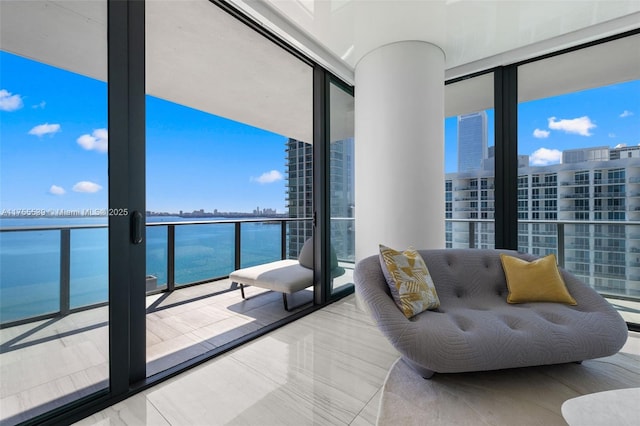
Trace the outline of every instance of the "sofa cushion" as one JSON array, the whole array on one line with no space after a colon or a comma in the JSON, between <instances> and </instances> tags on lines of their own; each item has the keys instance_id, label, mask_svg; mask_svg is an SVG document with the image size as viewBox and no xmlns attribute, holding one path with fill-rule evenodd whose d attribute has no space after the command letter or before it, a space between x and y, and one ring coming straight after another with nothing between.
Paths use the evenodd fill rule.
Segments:
<instances>
[{"instance_id":1,"label":"sofa cushion","mask_svg":"<svg viewBox=\"0 0 640 426\"><path fill-rule=\"evenodd\" d=\"M434 285L428 270L420 254L415 249L410 248L402 252L380 245L380 263L392 296L396 304L407 318L411 318L417 314L426 310L438 308L440 304Z\"/></svg>"},{"instance_id":2,"label":"sofa cushion","mask_svg":"<svg viewBox=\"0 0 640 426\"><path fill-rule=\"evenodd\" d=\"M506 277L507 286L509 290L506 302L511 303L550 302L565 303L571 305L577 305L576 301L569 293L557 267L556 258L554 253L531 262L501 253L500 257Z\"/></svg>"}]
</instances>

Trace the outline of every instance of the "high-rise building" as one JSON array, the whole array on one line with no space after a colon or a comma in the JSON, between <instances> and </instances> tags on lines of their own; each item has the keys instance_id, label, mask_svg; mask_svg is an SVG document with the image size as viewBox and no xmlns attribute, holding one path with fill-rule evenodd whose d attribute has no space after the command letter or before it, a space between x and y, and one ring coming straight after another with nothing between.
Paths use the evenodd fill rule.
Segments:
<instances>
[{"instance_id":1,"label":"high-rise building","mask_svg":"<svg viewBox=\"0 0 640 426\"><path fill-rule=\"evenodd\" d=\"M488 158L488 142L487 115L485 111L481 111L474 113L458 116L457 126L458 134L458 172L461 173L483 169L483 160Z\"/></svg>"},{"instance_id":2,"label":"high-rise building","mask_svg":"<svg viewBox=\"0 0 640 426\"><path fill-rule=\"evenodd\" d=\"M640 220L640 159L633 156L637 151L624 148L607 150L607 155L603 157L602 149L570 150L568 163L537 167L522 167L518 169L518 250L541 256L551 253L561 254L565 267L602 293L636 296L640 294L640 253L640 241L636 227L624 222ZM463 247L493 248L494 195L492 190L494 180L493 171L483 170L472 174L450 173L446 175L445 188L446 218L459 220L446 222L446 247L458 248ZM575 158L586 158L576 163Z\"/></svg>"},{"instance_id":3,"label":"high-rise building","mask_svg":"<svg viewBox=\"0 0 640 426\"><path fill-rule=\"evenodd\" d=\"M289 258L297 258L300 251L305 241L313 235L313 221L303 219L313 218L313 156L311 144L290 138L286 143L286 157L287 201L288 217L293 218L298 218L302 220L288 222L287 242L288 246L286 251Z\"/></svg>"},{"instance_id":4,"label":"high-rise building","mask_svg":"<svg viewBox=\"0 0 640 426\"><path fill-rule=\"evenodd\" d=\"M353 165L354 151L354 138L350 138L333 142L330 146L330 205L331 227L331 246L340 260L355 261L354 208L355 204L354 193L354 169Z\"/></svg>"},{"instance_id":5,"label":"high-rise building","mask_svg":"<svg viewBox=\"0 0 640 426\"><path fill-rule=\"evenodd\" d=\"M353 138L343 139L330 144L330 190L329 197L331 224L331 244L340 260L355 260L354 215L354 142ZM287 142L287 197L288 217L293 218L311 218L313 214L313 183L312 179L313 173L312 148L310 144L290 138ZM305 241L312 236L313 229L311 221L306 220L288 222L288 257L296 258Z\"/></svg>"}]
</instances>

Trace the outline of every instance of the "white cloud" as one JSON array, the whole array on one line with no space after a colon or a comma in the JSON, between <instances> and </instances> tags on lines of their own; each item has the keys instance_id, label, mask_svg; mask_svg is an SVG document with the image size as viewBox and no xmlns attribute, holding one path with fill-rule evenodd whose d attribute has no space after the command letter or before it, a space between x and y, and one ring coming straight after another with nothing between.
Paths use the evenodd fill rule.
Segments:
<instances>
[{"instance_id":1,"label":"white cloud","mask_svg":"<svg viewBox=\"0 0 640 426\"><path fill-rule=\"evenodd\" d=\"M35 109L44 109L46 106L46 102L44 101L42 101L38 104L32 105L32 108Z\"/></svg>"},{"instance_id":2,"label":"white cloud","mask_svg":"<svg viewBox=\"0 0 640 426\"><path fill-rule=\"evenodd\" d=\"M533 133L533 136L536 138L548 138L549 134L550 136L550 131L538 129L536 128Z\"/></svg>"},{"instance_id":3,"label":"white cloud","mask_svg":"<svg viewBox=\"0 0 640 426\"><path fill-rule=\"evenodd\" d=\"M17 94L13 95L5 89L0 89L0 110L9 112L17 110L23 107L23 102L21 96Z\"/></svg>"},{"instance_id":4,"label":"white cloud","mask_svg":"<svg viewBox=\"0 0 640 426\"><path fill-rule=\"evenodd\" d=\"M271 170L271 171L263 173L260 177L256 178L251 177L251 181L254 181L263 184L271 183L282 180L284 177L282 173L276 170Z\"/></svg>"},{"instance_id":5,"label":"white cloud","mask_svg":"<svg viewBox=\"0 0 640 426\"><path fill-rule=\"evenodd\" d=\"M73 186L73 191L77 192L90 193L94 193L100 191L103 187L98 184L93 182L87 181L80 181Z\"/></svg>"},{"instance_id":6,"label":"white cloud","mask_svg":"<svg viewBox=\"0 0 640 426\"><path fill-rule=\"evenodd\" d=\"M577 118L573 119L562 119L557 121L556 117L550 117L548 120L548 125L550 129L563 131L567 133L578 134L584 136L590 136L593 134L589 131L597 126L591 121L591 119L587 116Z\"/></svg>"},{"instance_id":7,"label":"white cloud","mask_svg":"<svg viewBox=\"0 0 640 426\"><path fill-rule=\"evenodd\" d=\"M614 133L609 133L608 136L610 138L616 138L616 134Z\"/></svg>"},{"instance_id":8,"label":"white cloud","mask_svg":"<svg viewBox=\"0 0 640 426\"><path fill-rule=\"evenodd\" d=\"M621 114L618 116L621 118L625 118L631 116L635 115L634 114L633 112L626 110Z\"/></svg>"},{"instance_id":9,"label":"white cloud","mask_svg":"<svg viewBox=\"0 0 640 426\"><path fill-rule=\"evenodd\" d=\"M47 123L38 125L33 128L27 133L31 135L35 135L41 137L47 134L55 134L61 130L61 126L58 124L52 124Z\"/></svg>"},{"instance_id":10,"label":"white cloud","mask_svg":"<svg viewBox=\"0 0 640 426\"><path fill-rule=\"evenodd\" d=\"M100 129L95 129L91 135L87 134L82 135L77 139L77 143L86 150L95 150L102 153L106 153L108 150L108 133L107 129L102 128Z\"/></svg>"},{"instance_id":11,"label":"white cloud","mask_svg":"<svg viewBox=\"0 0 640 426\"><path fill-rule=\"evenodd\" d=\"M49 190L49 193L55 195L63 195L67 192L61 187L56 185L52 185Z\"/></svg>"},{"instance_id":12,"label":"white cloud","mask_svg":"<svg viewBox=\"0 0 640 426\"><path fill-rule=\"evenodd\" d=\"M530 164L534 166L543 166L551 164L557 164L561 162L562 156L562 152L558 150L554 149L548 149L543 147L533 152L530 157Z\"/></svg>"}]
</instances>

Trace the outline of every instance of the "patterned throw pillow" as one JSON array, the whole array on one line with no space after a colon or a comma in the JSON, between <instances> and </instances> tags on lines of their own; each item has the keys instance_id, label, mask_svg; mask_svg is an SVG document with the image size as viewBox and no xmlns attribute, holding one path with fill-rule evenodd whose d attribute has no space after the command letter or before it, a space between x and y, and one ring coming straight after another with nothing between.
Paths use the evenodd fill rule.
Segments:
<instances>
[{"instance_id":1,"label":"patterned throw pillow","mask_svg":"<svg viewBox=\"0 0 640 426\"><path fill-rule=\"evenodd\" d=\"M380 245L380 256L381 266L390 289L394 301L406 317L410 318L417 314L426 310L439 308L440 302L435 287L425 263L417 251L411 247L402 252Z\"/></svg>"}]
</instances>

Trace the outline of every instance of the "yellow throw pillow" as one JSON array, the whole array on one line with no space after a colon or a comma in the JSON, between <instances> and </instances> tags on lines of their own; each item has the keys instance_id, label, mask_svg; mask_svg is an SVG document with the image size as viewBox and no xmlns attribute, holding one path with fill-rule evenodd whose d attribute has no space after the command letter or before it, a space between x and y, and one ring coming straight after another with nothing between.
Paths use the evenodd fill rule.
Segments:
<instances>
[{"instance_id":1,"label":"yellow throw pillow","mask_svg":"<svg viewBox=\"0 0 640 426\"><path fill-rule=\"evenodd\" d=\"M440 304L435 287L425 263L417 251L411 247L403 252L396 251L380 244L380 251L381 265L394 301L408 319L425 310L438 308Z\"/></svg>"},{"instance_id":2,"label":"yellow throw pillow","mask_svg":"<svg viewBox=\"0 0 640 426\"><path fill-rule=\"evenodd\" d=\"M530 262L501 253L500 257L505 274L509 293L507 299L507 303L550 302L565 303L571 305L577 305L576 301L569 293L557 267L556 258L554 254Z\"/></svg>"}]
</instances>

